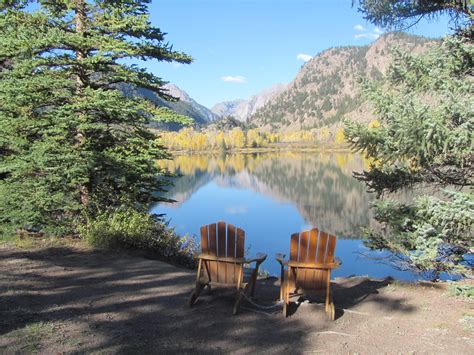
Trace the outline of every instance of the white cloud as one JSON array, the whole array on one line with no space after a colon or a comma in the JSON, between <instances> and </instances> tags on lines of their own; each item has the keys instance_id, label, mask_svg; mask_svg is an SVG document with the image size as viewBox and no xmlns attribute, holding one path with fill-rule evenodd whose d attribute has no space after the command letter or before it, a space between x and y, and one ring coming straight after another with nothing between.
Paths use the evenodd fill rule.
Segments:
<instances>
[{"instance_id":1,"label":"white cloud","mask_svg":"<svg viewBox=\"0 0 474 355\"><path fill-rule=\"evenodd\" d=\"M243 76L238 75L236 76L223 76L222 75L221 80L225 82L242 83L246 83L247 79Z\"/></svg>"},{"instance_id":2,"label":"white cloud","mask_svg":"<svg viewBox=\"0 0 474 355\"><path fill-rule=\"evenodd\" d=\"M235 215L236 214L245 214L249 211L248 210L247 206L242 205L239 205L235 206L229 206L225 208L225 211L226 213Z\"/></svg>"},{"instance_id":3,"label":"white cloud","mask_svg":"<svg viewBox=\"0 0 474 355\"><path fill-rule=\"evenodd\" d=\"M359 34L355 34L354 37L355 39L366 38L373 39L377 39L379 36L379 34L373 33L363 33Z\"/></svg>"},{"instance_id":4,"label":"white cloud","mask_svg":"<svg viewBox=\"0 0 474 355\"><path fill-rule=\"evenodd\" d=\"M361 32L363 33L358 33L354 34L354 38L356 39L365 38L372 39L376 39L383 33L382 29L376 26L373 30L367 30L366 28L359 24L358 24L353 27L356 31Z\"/></svg>"},{"instance_id":5,"label":"white cloud","mask_svg":"<svg viewBox=\"0 0 474 355\"><path fill-rule=\"evenodd\" d=\"M301 60L305 62L307 62L313 58L312 56L307 54L301 53L299 53L296 58L299 60Z\"/></svg>"},{"instance_id":6,"label":"white cloud","mask_svg":"<svg viewBox=\"0 0 474 355\"><path fill-rule=\"evenodd\" d=\"M178 62L173 62L172 65L174 68L179 68L183 66L183 64Z\"/></svg>"}]
</instances>

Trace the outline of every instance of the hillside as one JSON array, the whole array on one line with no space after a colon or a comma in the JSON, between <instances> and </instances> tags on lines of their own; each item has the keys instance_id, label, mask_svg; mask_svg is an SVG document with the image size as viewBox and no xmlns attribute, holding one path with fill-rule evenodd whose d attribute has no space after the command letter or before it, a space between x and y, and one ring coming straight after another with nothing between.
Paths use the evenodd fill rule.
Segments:
<instances>
[{"instance_id":1,"label":"hillside","mask_svg":"<svg viewBox=\"0 0 474 355\"><path fill-rule=\"evenodd\" d=\"M192 118L197 126L203 126L219 118L219 117L204 106L198 103L193 99L183 90L173 84L167 84L162 87L168 91L168 94L180 100L174 102L166 101L150 90L142 88L133 88L129 86L122 85L121 90L128 95L137 95L149 99L157 105L166 107L174 111L179 114ZM173 129L179 128L177 125L166 125L166 128Z\"/></svg>"},{"instance_id":2,"label":"hillside","mask_svg":"<svg viewBox=\"0 0 474 355\"><path fill-rule=\"evenodd\" d=\"M246 100L240 99L235 99L237 100L227 101L221 102L214 105L211 109L212 112L222 117L233 116L237 118L235 114L236 111L238 110L239 106L246 103ZM239 120L242 120L242 117L238 117Z\"/></svg>"},{"instance_id":3,"label":"hillside","mask_svg":"<svg viewBox=\"0 0 474 355\"><path fill-rule=\"evenodd\" d=\"M168 94L179 99L177 102L173 102L163 101L163 104L178 113L194 118L196 122L201 123L207 123L215 120L219 117L206 107L202 105L197 102L192 98L183 90L173 84L167 84L162 87L168 90Z\"/></svg>"},{"instance_id":4,"label":"hillside","mask_svg":"<svg viewBox=\"0 0 474 355\"><path fill-rule=\"evenodd\" d=\"M216 104L211 109L212 112L222 117L232 116L242 122L246 122L257 110L261 108L274 97L287 89L287 84L276 84L262 91L246 100L238 100L228 101Z\"/></svg>"},{"instance_id":5,"label":"hillside","mask_svg":"<svg viewBox=\"0 0 474 355\"><path fill-rule=\"evenodd\" d=\"M290 131L317 128L325 126L336 127L344 117L365 121L372 119L369 106L364 102L359 93L357 82L358 76L363 76L376 79L384 72L391 60L390 50L394 47L399 47L416 52L420 52L426 49L434 41L423 37L402 33L389 33L380 37L369 46L348 46L328 49L317 55L303 66L293 82L289 84L288 89L275 96L249 118L248 122L256 126L269 130L286 130Z\"/></svg>"}]
</instances>

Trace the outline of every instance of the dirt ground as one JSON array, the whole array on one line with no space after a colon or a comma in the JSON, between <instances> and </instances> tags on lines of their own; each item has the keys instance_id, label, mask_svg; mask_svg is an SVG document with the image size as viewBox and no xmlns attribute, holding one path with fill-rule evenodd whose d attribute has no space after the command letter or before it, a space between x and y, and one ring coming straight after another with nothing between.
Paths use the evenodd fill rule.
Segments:
<instances>
[{"instance_id":1,"label":"dirt ground","mask_svg":"<svg viewBox=\"0 0 474 355\"><path fill-rule=\"evenodd\" d=\"M336 280L334 297L337 310L336 322L325 321L324 307L314 302L304 302L292 306L292 315L285 319L282 315L280 307L262 311L245 302L238 316L232 316L233 295L231 290L214 289L210 295L204 295L192 309L186 304L193 285L194 273L162 262L124 253L119 254L79 248L53 247L31 250L23 250L5 246L0 248L0 353L30 352L51 353L73 352L128 353L206 353L210 352L261 353L404 353L474 354L474 305L472 301L447 295L445 284L428 284L414 285L384 280L372 280L362 277ZM279 297L279 283L276 278L258 281L258 304L269 305Z\"/></svg>"}]
</instances>

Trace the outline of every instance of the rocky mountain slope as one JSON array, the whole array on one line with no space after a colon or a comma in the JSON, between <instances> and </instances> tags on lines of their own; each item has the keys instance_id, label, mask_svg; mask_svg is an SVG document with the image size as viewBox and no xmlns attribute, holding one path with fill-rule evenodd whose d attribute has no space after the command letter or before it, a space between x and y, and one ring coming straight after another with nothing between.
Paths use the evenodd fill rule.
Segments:
<instances>
[{"instance_id":1,"label":"rocky mountain slope","mask_svg":"<svg viewBox=\"0 0 474 355\"><path fill-rule=\"evenodd\" d=\"M222 117L232 116L245 123L256 111L262 107L274 97L287 89L287 84L276 84L252 96L247 100L238 100L228 101L216 104L211 109L212 112Z\"/></svg>"},{"instance_id":2,"label":"rocky mountain slope","mask_svg":"<svg viewBox=\"0 0 474 355\"><path fill-rule=\"evenodd\" d=\"M349 46L333 48L323 51L305 64L287 89L272 98L262 107L250 116L248 122L258 127L270 130L294 130L318 128L323 126L336 127L344 117L365 121L373 119L370 108L366 102L362 99L358 88L357 79L361 76L377 79L385 70L391 61L391 48L400 47L412 52L421 52L434 43L432 39L401 33L388 33L380 37L369 46Z\"/></svg>"},{"instance_id":3,"label":"rocky mountain slope","mask_svg":"<svg viewBox=\"0 0 474 355\"><path fill-rule=\"evenodd\" d=\"M167 84L162 87L168 90L168 94L179 99L179 102L169 102L165 101L165 105L178 113L186 115L200 122L202 121L206 123L211 122L219 118L216 114L206 107L200 104L193 99L183 90L173 84Z\"/></svg>"},{"instance_id":4,"label":"rocky mountain slope","mask_svg":"<svg viewBox=\"0 0 474 355\"><path fill-rule=\"evenodd\" d=\"M150 90L142 88L134 88L130 86L121 86L121 90L128 95L135 95L147 98L159 106L167 107L179 114L192 118L197 126L203 126L219 118L219 116L210 111L208 108L198 103L193 99L183 90L173 84L167 84L162 87L168 90L168 94L180 100L174 102L166 101ZM162 123L159 128L176 129L180 128L179 125L173 124L169 124L163 125Z\"/></svg>"},{"instance_id":5,"label":"rocky mountain slope","mask_svg":"<svg viewBox=\"0 0 474 355\"><path fill-rule=\"evenodd\" d=\"M238 100L227 101L221 102L214 105L211 109L212 112L222 117L232 116L236 117L235 113L240 105L246 103L246 100L240 99L236 99ZM241 119L239 116L239 120Z\"/></svg>"}]
</instances>

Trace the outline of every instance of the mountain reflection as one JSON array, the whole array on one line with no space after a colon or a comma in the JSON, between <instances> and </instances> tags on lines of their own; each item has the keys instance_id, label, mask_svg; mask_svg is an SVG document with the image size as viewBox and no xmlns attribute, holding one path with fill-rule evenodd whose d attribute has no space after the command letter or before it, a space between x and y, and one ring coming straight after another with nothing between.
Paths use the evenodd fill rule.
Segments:
<instances>
[{"instance_id":1,"label":"mountain reflection","mask_svg":"<svg viewBox=\"0 0 474 355\"><path fill-rule=\"evenodd\" d=\"M360 238L360 227L368 225L370 220L369 204L373 196L366 192L365 186L352 177L352 171L360 171L367 166L362 156L349 153L315 153L273 152L271 153L226 154L175 156L173 160L160 161L159 164L174 173L182 174L182 177L174 179L174 185L164 196L176 200L177 207L191 197L193 193L212 180L220 186L242 189L250 189L280 202L288 202L295 205L308 225L315 226L344 238Z\"/></svg>"}]
</instances>

